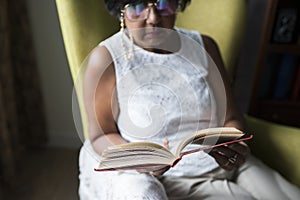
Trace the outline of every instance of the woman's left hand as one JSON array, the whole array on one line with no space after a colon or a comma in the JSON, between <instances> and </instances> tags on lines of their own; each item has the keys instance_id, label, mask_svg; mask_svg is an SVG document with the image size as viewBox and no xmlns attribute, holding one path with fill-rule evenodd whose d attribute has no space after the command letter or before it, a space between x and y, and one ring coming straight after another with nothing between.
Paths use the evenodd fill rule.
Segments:
<instances>
[{"instance_id":1,"label":"woman's left hand","mask_svg":"<svg viewBox=\"0 0 300 200\"><path fill-rule=\"evenodd\" d=\"M216 162L220 165L220 167L226 170L232 170L239 167L240 166L246 161L246 159L250 152L248 145L243 142L238 142L240 143L235 143L228 145L213 148L210 152L208 152L211 156L215 158Z\"/></svg>"}]
</instances>

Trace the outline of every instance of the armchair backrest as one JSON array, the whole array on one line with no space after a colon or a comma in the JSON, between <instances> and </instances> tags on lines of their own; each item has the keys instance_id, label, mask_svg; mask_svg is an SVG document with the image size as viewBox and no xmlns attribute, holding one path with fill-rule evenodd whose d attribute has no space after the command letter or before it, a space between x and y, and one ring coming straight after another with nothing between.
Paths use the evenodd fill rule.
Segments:
<instances>
[{"instance_id":1,"label":"armchair backrest","mask_svg":"<svg viewBox=\"0 0 300 200\"><path fill-rule=\"evenodd\" d=\"M84 107L80 83L78 83L80 76L80 68L82 63L91 50L100 42L111 35L119 29L119 24L118 20L109 15L104 6L103 0L86 0L82 1L68 0L56 0L56 4L61 28L65 49L73 82L76 89L78 104L79 104L82 129L85 139L87 135L87 119Z\"/></svg>"},{"instance_id":2,"label":"armchair backrest","mask_svg":"<svg viewBox=\"0 0 300 200\"><path fill-rule=\"evenodd\" d=\"M62 0L56 0L56 3L60 21L61 28L71 74L75 84L78 77L81 64L90 51L102 40L111 35L119 29L119 21L109 15L104 6L103 0L86 0L82 1ZM193 0L184 13L179 13L176 26L197 30L203 34L209 35L216 41L219 46L225 66L231 75L233 73L238 50L242 38L246 13L246 0ZM80 88L76 88L81 115L83 130L86 136L87 130L87 122Z\"/></svg>"},{"instance_id":3,"label":"armchair backrest","mask_svg":"<svg viewBox=\"0 0 300 200\"><path fill-rule=\"evenodd\" d=\"M230 76L233 77L236 65L241 44L243 39L244 31L246 27L247 4L247 0L192 0L191 5L186 8L185 12L178 14L177 21L177 26L198 31L202 34L208 35L215 40L219 47L224 64Z\"/></svg>"}]
</instances>

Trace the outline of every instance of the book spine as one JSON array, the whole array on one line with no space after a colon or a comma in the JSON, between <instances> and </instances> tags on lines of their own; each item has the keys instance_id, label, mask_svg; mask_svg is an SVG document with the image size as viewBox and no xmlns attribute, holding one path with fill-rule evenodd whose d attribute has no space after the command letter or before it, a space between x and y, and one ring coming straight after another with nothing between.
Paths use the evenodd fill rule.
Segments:
<instances>
[{"instance_id":1,"label":"book spine","mask_svg":"<svg viewBox=\"0 0 300 200\"><path fill-rule=\"evenodd\" d=\"M170 164L170 167L174 167L182 158L182 154L180 157L175 160L172 164L171 166Z\"/></svg>"},{"instance_id":2,"label":"book spine","mask_svg":"<svg viewBox=\"0 0 300 200\"><path fill-rule=\"evenodd\" d=\"M263 99L264 99L272 97L272 94L274 83L278 69L282 56L281 54L270 54L267 59L266 62L263 73L263 77L260 84L259 97Z\"/></svg>"},{"instance_id":3,"label":"book spine","mask_svg":"<svg viewBox=\"0 0 300 200\"><path fill-rule=\"evenodd\" d=\"M299 100L300 98L300 62L298 62L297 70L294 82L293 83L291 94L291 99L294 100Z\"/></svg>"},{"instance_id":4,"label":"book spine","mask_svg":"<svg viewBox=\"0 0 300 200\"><path fill-rule=\"evenodd\" d=\"M293 55L288 54L284 54L281 61L278 71L277 76L275 83L275 86L273 94L273 98L276 99L286 99L289 97L289 93L291 89L291 85L293 78L294 73L295 73L297 57Z\"/></svg>"}]
</instances>

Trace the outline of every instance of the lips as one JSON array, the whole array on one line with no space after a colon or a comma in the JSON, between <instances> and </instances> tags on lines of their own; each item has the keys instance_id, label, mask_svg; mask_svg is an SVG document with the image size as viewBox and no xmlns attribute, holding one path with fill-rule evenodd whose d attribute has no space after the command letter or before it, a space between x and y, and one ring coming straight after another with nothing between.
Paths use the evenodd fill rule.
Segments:
<instances>
[{"instance_id":1,"label":"lips","mask_svg":"<svg viewBox=\"0 0 300 200\"><path fill-rule=\"evenodd\" d=\"M145 37L149 37L153 38L154 37L158 37L163 36L163 32L159 30L153 30L149 31L149 30L145 32Z\"/></svg>"},{"instance_id":2,"label":"lips","mask_svg":"<svg viewBox=\"0 0 300 200\"><path fill-rule=\"evenodd\" d=\"M152 37L160 35L162 33L155 31L151 32L148 32L144 34L147 36L152 36Z\"/></svg>"}]
</instances>

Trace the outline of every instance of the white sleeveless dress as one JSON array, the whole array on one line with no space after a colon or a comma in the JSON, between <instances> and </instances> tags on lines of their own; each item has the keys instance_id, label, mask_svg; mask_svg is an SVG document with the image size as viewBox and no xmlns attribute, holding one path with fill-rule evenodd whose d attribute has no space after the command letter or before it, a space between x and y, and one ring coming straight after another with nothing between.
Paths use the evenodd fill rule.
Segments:
<instances>
[{"instance_id":1,"label":"white sleeveless dress","mask_svg":"<svg viewBox=\"0 0 300 200\"><path fill-rule=\"evenodd\" d=\"M162 144L166 138L169 142L169 149L174 152L178 143L185 137L198 130L210 127L222 126L218 117L214 97L210 90L207 78L208 72L208 58L204 49L201 35L197 32L177 28L175 29L180 35L180 39L181 47L179 51L169 54L160 54L147 51L135 45L134 44L133 55L128 62L125 57L121 42L122 33L119 32L99 44L106 47L112 56L115 68L117 88L116 87L119 107L119 114L117 117L117 125L123 138L130 142L137 141L149 141ZM162 189L160 184L154 177L136 172L107 172L101 173L92 171L98 165L99 157L93 150L88 140L86 141L80 153L80 195L84 199L122 199L122 197L117 197L116 191L122 190L119 188L115 188L121 180L124 181L121 185L133 184L132 176L141 178L135 186L137 191L143 191L147 184L154 185ZM177 165L166 172L164 176L199 176L218 167L214 159L204 152L199 152L184 157ZM123 39L125 47L130 47L130 39L124 35ZM153 197L149 199L163 199L166 197Z\"/></svg>"}]
</instances>

